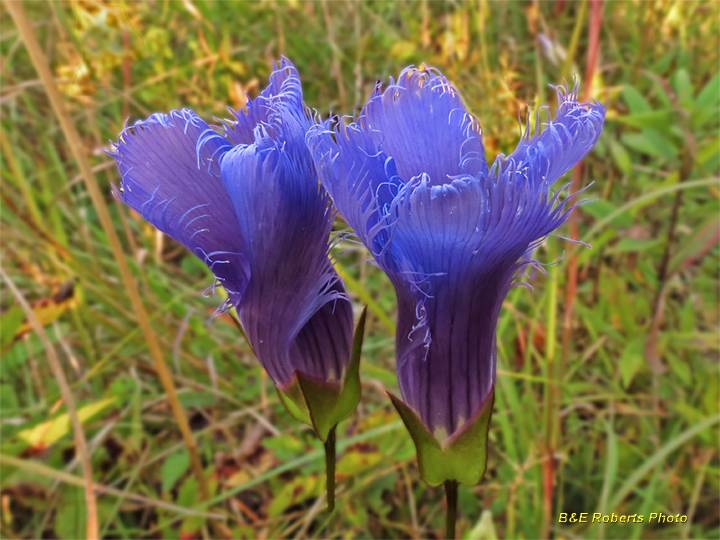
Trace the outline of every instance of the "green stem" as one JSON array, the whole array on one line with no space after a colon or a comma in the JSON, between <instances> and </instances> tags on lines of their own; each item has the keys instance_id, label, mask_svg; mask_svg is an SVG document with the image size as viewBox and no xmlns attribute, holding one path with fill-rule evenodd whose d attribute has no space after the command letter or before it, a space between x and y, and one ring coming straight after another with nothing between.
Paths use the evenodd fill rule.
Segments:
<instances>
[{"instance_id":1,"label":"green stem","mask_svg":"<svg viewBox=\"0 0 720 540\"><path fill-rule=\"evenodd\" d=\"M456 512L457 514L458 487L458 482L454 480L446 480L444 483L447 504L446 515L445 538L451 540L455 540Z\"/></svg>"},{"instance_id":2,"label":"green stem","mask_svg":"<svg viewBox=\"0 0 720 540\"><path fill-rule=\"evenodd\" d=\"M326 467L326 473L327 477L326 484L326 488L327 508L329 512L333 512L335 505L335 476L336 454L336 425L329 430L327 439L324 444L325 449Z\"/></svg>"}]
</instances>

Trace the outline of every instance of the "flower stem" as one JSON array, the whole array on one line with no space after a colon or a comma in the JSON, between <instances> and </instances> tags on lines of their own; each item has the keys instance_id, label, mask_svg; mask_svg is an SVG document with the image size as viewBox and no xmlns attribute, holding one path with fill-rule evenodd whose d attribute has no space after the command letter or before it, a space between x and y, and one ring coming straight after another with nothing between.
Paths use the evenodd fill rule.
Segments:
<instances>
[{"instance_id":1,"label":"flower stem","mask_svg":"<svg viewBox=\"0 0 720 540\"><path fill-rule=\"evenodd\" d=\"M458 487L458 482L454 480L446 480L444 484L447 506L446 511L446 515L445 538L451 540L455 540L456 512L457 514Z\"/></svg>"},{"instance_id":2,"label":"flower stem","mask_svg":"<svg viewBox=\"0 0 720 540\"><path fill-rule=\"evenodd\" d=\"M336 425L329 432L326 440L324 444L326 461L326 473L327 477L326 484L326 488L327 508L329 512L333 512L335 505L335 476L336 454Z\"/></svg>"}]
</instances>

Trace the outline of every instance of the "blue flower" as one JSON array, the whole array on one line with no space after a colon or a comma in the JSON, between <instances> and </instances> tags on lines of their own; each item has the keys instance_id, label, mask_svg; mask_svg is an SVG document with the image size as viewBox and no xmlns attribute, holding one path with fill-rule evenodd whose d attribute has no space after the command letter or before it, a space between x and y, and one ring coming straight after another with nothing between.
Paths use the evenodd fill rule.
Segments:
<instances>
[{"instance_id":1,"label":"blue flower","mask_svg":"<svg viewBox=\"0 0 720 540\"><path fill-rule=\"evenodd\" d=\"M533 134L528 126L514 154L498 157L490 169L486 163L479 124L466 110L457 91L439 72L407 68L383 90L379 85L355 122L312 126L307 138L320 178L336 206L394 284L398 305L398 327L396 339L397 370L402 397L439 441L460 432L470 419L476 418L492 394L496 376L496 326L501 305L521 269L531 263L531 252L566 220L574 205L570 198L550 191L553 184L592 148L601 134L605 113L601 104L577 102L577 89L558 88L559 106L554 118Z\"/></svg>"},{"instance_id":2,"label":"blue flower","mask_svg":"<svg viewBox=\"0 0 720 540\"><path fill-rule=\"evenodd\" d=\"M115 194L121 201L141 213L146 220L184 245L205 262L229 295L224 310L234 306L255 354L279 389L289 386L296 372L321 380L339 381L349 364L352 337L352 309L341 280L329 260L329 237L334 217L325 191L319 186L313 162L304 141L312 121L304 105L297 70L284 58L271 74L269 87L221 127L211 127L189 110L154 115L125 129L120 135L114 153L123 182Z\"/></svg>"}]
</instances>

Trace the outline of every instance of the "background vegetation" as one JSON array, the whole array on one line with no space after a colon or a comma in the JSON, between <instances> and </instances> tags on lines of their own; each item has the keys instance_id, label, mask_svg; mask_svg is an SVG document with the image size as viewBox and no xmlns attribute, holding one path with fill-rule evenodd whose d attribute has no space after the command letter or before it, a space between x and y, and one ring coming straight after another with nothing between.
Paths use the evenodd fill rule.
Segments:
<instances>
[{"instance_id":1,"label":"background vegetation","mask_svg":"<svg viewBox=\"0 0 720 540\"><path fill-rule=\"evenodd\" d=\"M443 526L443 494L419 481L412 444L384 392L398 392L393 364L394 294L386 277L352 244L342 262L355 305L371 304L362 367L363 399L356 413L339 428L339 512L324 513L322 449L311 431L289 418L230 317L211 317L222 299L201 294L212 282L207 268L110 196L111 183L119 181L113 159L104 153L126 122L175 108L189 107L205 118L222 117L265 86L272 61L285 53L300 70L307 104L322 112L354 113L366 100L376 80L396 76L405 65L425 63L440 69L456 84L483 127L488 157L512 151L519 137L517 110L555 103L552 85L578 74L585 92L608 105L606 127L599 144L572 175L593 199L561 233L593 244L592 251L552 237L537 255L545 262L564 259L533 279L534 293L519 287L509 295L499 325L499 373L488 473L481 486L460 488L459 533L466 538L578 538L717 538L720 521L718 442L719 146L718 3L709 1L385 2L252 2L198 1L98 2L28 2L24 7L81 139L80 151L92 166L95 180L82 172L5 4L0 25L2 64L2 266L4 273L0 381L3 538L83 538L90 517L105 538L185 538L228 534L246 538L433 538ZM205 502L144 330L149 331L172 377L198 449L211 499ZM688 515L688 523L599 524L558 522L559 512ZM59 358L87 441L89 462L77 449L58 378L47 361ZM40 340L7 285L14 284L43 322L49 345ZM108 212L133 278L128 286L102 220ZM96 512L86 506L82 461L91 466L98 493ZM150 320L146 328L131 305L133 289L139 293ZM92 199L91 182L99 184L102 197Z\"/></svg>"}]
</instances>

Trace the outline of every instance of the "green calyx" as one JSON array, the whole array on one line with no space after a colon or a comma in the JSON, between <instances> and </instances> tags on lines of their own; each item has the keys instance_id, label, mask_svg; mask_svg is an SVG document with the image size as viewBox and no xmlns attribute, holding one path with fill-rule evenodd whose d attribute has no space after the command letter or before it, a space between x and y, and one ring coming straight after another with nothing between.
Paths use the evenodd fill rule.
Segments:
<instances>
[{"instance_id":1,"label":"green calyx","mask_svg":"<svg viewBox=\"0 0 720 540\"><path fill-rule=\"evenodd\" d=\"M494 387L484 405L452 435L440 442L433 436L416 413L406 404L392 394L388 394L415 443L419 469L423 479L429 486L438 486L447 481L455 481L469 485L476 485L481 481L485 473L487 462L488 432L494 401Z\"/></svg>"},{"instance_id":2,"label":"green calyx","mask_svg":"<svg viewBox=\"0 0 720 540\"><path fill-rule=\"evenodd\" d=\"M359 402L361 390L359 376L359 364L362 346L367 307L364 307L355 328L350 362L342 380L322 380L296 371L290 381L281 387L276 387L280 400L294 418L313 427L319 438L325 443L332 428L351 414Z\"/></svg>"}]
</instances>

